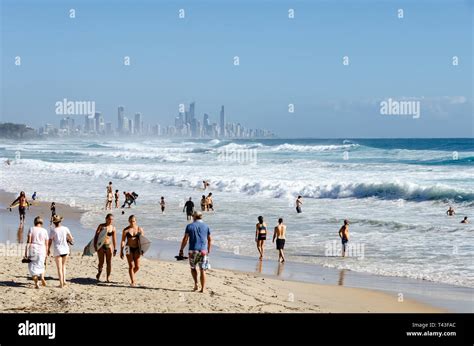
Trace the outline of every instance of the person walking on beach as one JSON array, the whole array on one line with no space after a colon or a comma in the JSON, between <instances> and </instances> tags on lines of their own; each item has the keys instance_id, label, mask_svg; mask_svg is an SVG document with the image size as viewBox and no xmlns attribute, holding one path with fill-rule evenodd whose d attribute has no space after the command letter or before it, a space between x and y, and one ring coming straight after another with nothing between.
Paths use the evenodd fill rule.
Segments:
<instances>
[{"instance_id":1,"label":"person walking on beach","mask_svg":"<svg viewBox=\"0 0 474 346\"><path fill-rule=\"evenodd\" d=\"M298 196L295 203L296 203L296 209L297 213L302 213L302 209L301 206L303 205L302 196Z\"/></svg>"},{"instance_id":2,"label":"person walking on beach","mask_svg":"<svg viewBox=\"0 0 474 346\"><path fill-rule=\"evenodd\" d=\"M257 248L259 252L260 255L259 259L262 260L264 255L264 243L266 239L267 233L267 226L265 222L264 221L263 216L259 216L258 218L258 222L256 225L256 229L255 240L257 244Z\"/></svg>"},{"instance_id":3,"label":"person walking on beach","mask_svg":"<svg viewBox=\"0 0 474 346\"><path fill-rule=\"evenodd\" d=\"M448 216L452 216L456 214L454 208L453 210L452 206L449 206L448 211L447 209L446 213Z\"/></svg>"},{"instance_id":4,"label":"person walking on beach","mask_svg":"<svg viewBox=\"0 0 474 346\"><path fill-rule=\"evenodd\" d=\"M113 191L112 182L109 182L109 183L106 189L107 191L107 197L106 201L105 210L110 210L112 209Z\"/></svg>"},{"instance_id":5,"label":"person walking on beach","mask_svg":"<svg viewBox=\"0 0 474 346\"><path fill-rule=\"evenodd\" d=\"M211 211L210 210L214 211L213 206L213 202L212 193L209 193L207 197L206 198L206 205L207 211Z\"/></svg>"},{"instance_id":6,"label":"person walking on beach","mask_svg":"<svg viewBox=\"0 0 474 346\"><path fill-rule=\"evenodd\" d=\"M119 190L115 190L114 199L115 197L115 208L119 208Z\"/></svg>"},{"instance_id":7,"label":"person walking on beach","mask_svg":"<svg viewBox=\"0 0 474 346\"><path fill-rule=\"evenodd\" d=\"M70 252L69 243L73 244L73 238L70 231L67 227L61 225L64 218L58 215L54 215L53 220L54 227L51 231L49 237L48 256L52 247L54 255L58 273L59 281L60 283L58 287L62 288L66 286L66 266L67 258Z\"/></svg>"},{"instance_id":8,"label":"person walking on beach","mask_svg":"<svg viewBox=\"0 0 474 346\"><path fill-rule=\"evenodd\" d=\"M131 285L132 287L136 286L136 281L135 276L138 271L140 267L140 236L145 234L144 233L143 229L137 225L136 217L133 215L131 215L128 220L130 224L123 230L121 242L120 258L123 259L124 257L124 249L126 255L129 267L129 274L131 281Z\"/></svg>"},{"instance_id":9,"label":"person walking on beach","mask_svg":"<svg viewBox=\"0 0 474 346\"><path fill-rule=\"evenodd\" d=\"M185 204L183 208L183 212L187 211L186 212L188 222L190 219L191 221L194 211L194 204L191 197L189 197L189 199Z\"/></svg>"},{"instance_id":10,"label":"person walking on beach","mask_svg":"<svg viewBox=\"0 0 474 346\"><path fill-rule=\"evenodd\" d=\"M52 202L50 207L51 215L50 222L50 226L52 225L53 219L56 214L56 206L55 202Z\"/></svg>"},{"instance_id":11,"label":"person walking on beach","mask_svg":"<svg viewBox=\"0 0 474 346\"><path fill-rule=\"evenodd\" d=\"M468 218L466 215L463 220L460 222L463 224L468 224L469 223Z\"/></svg>"},{"instance_id":12,"label":"person walking on beach","mask_svg":"<svg viewBox=\"0 0 474 346\"><path fill-rule=\"evenodd\" d=\"M191 272L194 282L194 291L198 291L197 268L199 266L200 272L201 293L205 291L206 275L205 271L209 268L209 263L208 256L211 250L212 241L210 227L202 221L202 213L197 211L193 213L194 221L186 226L185 233L181 243L179 254L182 258L184 249L189 241L189 247L188 251L189 255L189 263L191 268Z\"/></svg>"},{"instance_id":13,"label":"person walking on beach","mask_svg":"<svg viewBox=\"0 0 474 346\"><path fill-rule=\"evenodd\" d=\"M161 211L163 215L165 212L166 203L165 202L164 196L161 196L160 203Z\"/></svg>"},{"instance_id":14,"label":"person walking on beach","mask_svg":"<svg viewBox=\"0 0 474 346\"><path fill-rule=\"evenodd\" d=\"M106 282L110 282L110 278L112 267L112 257L116 255L117 252L116 247L116 229L113 223L114 219L113 215L109 213L105 218L105 222L98 225L95 235L94 245L97 251L99 260L98 268L98 272L95 279L99 280L103 269L104 261L105 259L106 265ZM104 243L100 248L97 248L97 243L99 235L102 231L106 232Z\"/></svg>"},{"instance_id":15,"label":"person walking on beach","mask_svg":"<svg viewBox=\"0 0 474 346\"><path fill-rule=\"evenodd\" d=\"M279 262L283 263L284 262L285 262L284 252L284 248L286 239L286 225L283 224L283 219L279 217L278 221L278 225L274 228L273 242L274 244L276 239L276 248L279 252Z\"/></svg>"},{"instance_id":16,"label":"person walking on beach","mask_svg":"<svg viewBox=\"0 0 474 346\"><path fill-rule=\"evenodd\" d=\"M10 210L11 212L11 207L17 204L18 204L19 211L19 215L20 223L19 228L23 228L25 220L26 215L26 211L27 207L29 210L29 205L30 205L26 197L25 191L21 191L19 195L10 205Z\"/></svg>"},{"instance_id":17,"label":"person walking on beach","mask_svg":"<svg viewBox=\"0 0 474 346\"><path fill-rule=\"evenodd\" d=\"M204 195L203 194L200 202L201 210L202 211L206 211L207 209L207 205L206 196Z\"/></svg>"},{"instance_id":18,"label":"person walking on beach","mask_svg":"<svg viewBox=\"0 0 474 346\"><path fill-rule=\"evenodd\" d=\"M46 256L48 251L49 236L47 230L43 228L43 219L38 215L34 220L34 227L31 227L27 236L27 245L25 249L25 258L29 259L28 267L29 273L32 277L34 282L35 288L39 289L38 278L40 278L42 286L46 286L45 278L44 277Z\"/></svg>"},{"instance_id":19,"label":"person walking on beach","mask_svg":"<svg viewBox=\"0 0 474 346\"><path fill-rule=\"evenodd\" d=\"M346 219L345 218L343 226L341 227L339 231L339 235L341 239L342 243L342 257L345 257L346 254L347 244L349 240L349 221Z\"/></svg>"}]
</instances>

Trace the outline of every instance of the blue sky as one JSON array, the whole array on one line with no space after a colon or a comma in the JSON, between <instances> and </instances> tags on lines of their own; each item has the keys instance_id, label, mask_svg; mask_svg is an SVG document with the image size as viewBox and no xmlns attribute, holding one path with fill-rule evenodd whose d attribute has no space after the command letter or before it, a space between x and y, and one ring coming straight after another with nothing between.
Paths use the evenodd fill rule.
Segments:
<instances>
[{"instance_id":1,"label":"blue sky","mask_svg":"<svg viewBox=\"0 0 474 346\"><path fill-rule=\"evenodd\" d=\"M95 101L97 109L115 126L118 105L124 105L128 116L140 111L147 123L172 124L180 103L195 101L199 119L205 111L217 122L220 105L225 105L228 120L238 122L250 127L268 128L285 137L473 137L473 0L424 1L228 1L206 0L179 1L111 0L42 1L2 0L2 77L1 120L27 123L36 127L48 122L58 125L60 117L55 114L55 102L63 99ZM420 100L421 114L419 120L408 116L381 116L378 103L387 98ZM131 66L123 66L123 56L130 56ZM459 66L452 66L452 56L459 56ZM288 19L289 8L295 9L295 19ZM76 19L69 18L69 9L76 9ZM404 19L397 18L397 9L404 9ZM233 66L233 56L240 57L240 66ZM178 17L179 9L185 9L185 20ZM343 56L349 56L349 67L342 64ZM295 113L288 113L289 103L295 104ZM21 56L21 66L15 66L15 56Z\"/></svg>"}]
</instances>

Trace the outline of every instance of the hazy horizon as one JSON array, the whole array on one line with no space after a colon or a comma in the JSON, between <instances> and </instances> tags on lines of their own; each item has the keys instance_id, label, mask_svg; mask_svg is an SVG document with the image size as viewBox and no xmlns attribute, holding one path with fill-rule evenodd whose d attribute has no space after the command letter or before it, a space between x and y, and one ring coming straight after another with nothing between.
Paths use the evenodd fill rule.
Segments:
<instances>
[{"instance_id":1,"label":"hazy horizon","mask_svg":"<svg viewBox=\"0 0 474 346\"><path fill-rule=\"evenodd\" d=\"M196 118L201 121L204 113L210 114L211 122L218 122L220 105L225 105L227 122L239 122L245 127L271 130L280 138L470 138L474 135L472 77L472 2L461 0L383 2L369 1L335 3L324 1L278 1L270 3L262 1L186 1L176 4L172 1L153 2L148 0L114 2L110 1L58 1L2 0L2 72L1 121L27 124L37 128L49 122L57 127L63 115L55 115L55 103L66 98L73 101L94 101L98 112L116 128L118 106L123 104L127 118L139 112L147 124L173 125L180 104L196 103ZM381 102L389 100L418 103L419 114L382 114ZM77 116L76 123L83 124L83 116ZM130 66L124 64L124 57L129 57ZM289 9L294 10L294 18L289 18ZM399 9L403 9L403 18L399 18ZM294 106L294 113L289 112L290 104ZM342 64L346 55L349 65ZM239 65L235 65L235 57L239 57ZM22 64L15 65L18 56ZM182 8L185 18L179 17ZM72 19L70 9L75 11Z\"/></svg>"}]
</instances>

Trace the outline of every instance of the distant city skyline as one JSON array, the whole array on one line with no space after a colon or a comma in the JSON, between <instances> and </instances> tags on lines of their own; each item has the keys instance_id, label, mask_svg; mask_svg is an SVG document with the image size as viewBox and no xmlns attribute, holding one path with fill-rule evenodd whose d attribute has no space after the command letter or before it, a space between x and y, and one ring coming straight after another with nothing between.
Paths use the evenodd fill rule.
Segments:
<instances>
[{"instance_id":1,"label":"distant city skyline","mask_svg":"<svg viewBox=\"0 0 474 346\"><path fill-rule=\"evenodd\" d=\"M193 138L262 138L275 137L274 133L265 129L253 129L237 122L226 122L224 105L220 106L219 123L212 122L209 114L203 112L202 123L196 116L196 102L191 102L187 110L185 104L180 104L178 114L174 119L174 124L164 124L145 122L140 112L131 111L127 117L126 107L122 105L117 107L117 119L115 126L110 117L105 118L101 112L95 111L95 105L92 106L94 115L76 115L68 112L75 108L83 110L89 109L84 101L79 107L72 101L64 99L61 109L69 115L59 119L59 127L47 122L37 129L39 135L52 136L89 136L93 135L108 136L127 136L136 135ZM83 125L77 119L83 118Z\"/></svg>"},{"instance_id":2,"label":"distant city skyline","mask_svg":"<svg viewBox=\"0 0 474 346\"><path fill-rule=\"evenodd\" d=\"M225 105L224 115L248 128L267 129L283 137L345 138L404 137L472 137L474 132L472 75L473 1L460 0L418 1L297 1L283 0L275 2L198 0L168 1L125 0L118 3L107 1L83 1L74 3L52 0L3 0L1 4L2 28L0 122L24 123L37 128L48 122L57 127L64 116L55 114L55 103L64 99L93 102L103 118L96 118L93 126L106 129L109 122L116 129L117 105L126 104L127 127L143 122L173 126L179 105L198 101L200 112L194 116L207 131L222 131L220 105ZM415 101L420 116L400 112L383 112L381 104L390 100L390 106ZM84 121L75 118L76 125Z\"/></svg>"}]
</instances>

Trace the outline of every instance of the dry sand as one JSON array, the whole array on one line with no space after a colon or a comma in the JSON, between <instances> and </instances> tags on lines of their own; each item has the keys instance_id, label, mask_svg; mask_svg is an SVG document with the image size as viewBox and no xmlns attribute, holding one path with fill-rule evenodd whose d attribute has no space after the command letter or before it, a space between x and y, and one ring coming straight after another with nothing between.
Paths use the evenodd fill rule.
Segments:
<instances>
[{"instance_id":1,"label":"dry sand","mask_svg":"<svg viewBox=\"0 0 474 346\"><path fill-rule=\"evenodd\" d=\"M397 296L370 290L278 280L257 276L253 274L211 269L208 273L208 288L206 293L192 292L193 285L187 262L167 262L143 258L141 269L138 273L138 287L130 287L126 261L117 256L113 260L112 283L99 282L95 280L97 257L82 257L79 252L74 252L67 265L68 287L61 289L56 287L58 283L56 269L53 258L48 257L46 270L47 286L34 290L32 280L27 277L27 264L21 264L21 256L5 256L0 269L0 312L169 312L334 312L440 312L442 311L413 301L398 302Z\"/></svg>"}]
</instances>

